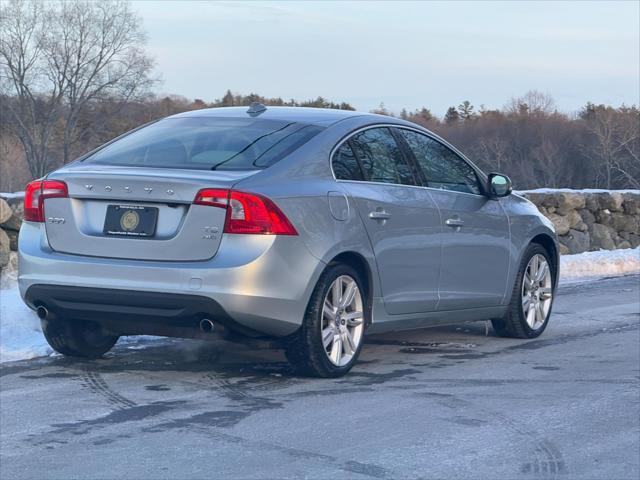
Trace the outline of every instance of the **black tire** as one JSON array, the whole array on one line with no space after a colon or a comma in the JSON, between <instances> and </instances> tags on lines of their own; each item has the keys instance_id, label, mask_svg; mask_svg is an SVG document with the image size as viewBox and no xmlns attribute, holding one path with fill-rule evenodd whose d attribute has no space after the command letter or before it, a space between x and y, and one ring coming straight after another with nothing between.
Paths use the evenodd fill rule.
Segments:
<instances>
[{"instance_id":1,"label":"black tire","mask_svg":"<svg viewBox=\"0 0 640 480\"><path fill-rule=\"evenodd\" d=\"M101 357L110 350L115 345L119 338L119 336L106 333L100 325L94 322L65 319L57 319L53 320L42 320L41 324L45 338L50 346L57 352L66 356L86 358L92 359Z\"/></svg>"},{"instance_id":2,"label":"black tire","mask_svg":"<svg viewBox=\"0 0 640 480\"><path fill-rule=\"evenodd\" d=\"M316 377L329 378L341 377L349 372L358 359L364 340L361 339L350 361L345 366L338 366L331 362L328 357L321 339L322 319L322 312L325 298L333 282L340 276L349 275L356 283L362 296L363 312L363 325L365 329L370 316L367 295L362 279L356 270L347 265L336 264L328 267L319 280L313 292L306 311L301 328L288 340L285 350L286 358L298 372L304 375Z\"/></svg>"},{"instance_id":3,"label":"black tire","mask_svg":"<svg viewBox=\"0 0 640 480\"><path fill-rule=\"evenodd\" d=\"M543 255L551 269L552 280L552 303L555 294L555 271L553 271L553 263L546 249L542 246L538 244L532 243L527 247L518 270L509 306L505 317L498 319L492 319L492 325L495 332L500 336L504 337L528 339L535 338L541 335L548 325L553 303L551 304L543 324L534 330L528 325L523 311L522 302L522 298L523 284L525 271L530 260L537 254Z\"/></svg>"}]
</instances>

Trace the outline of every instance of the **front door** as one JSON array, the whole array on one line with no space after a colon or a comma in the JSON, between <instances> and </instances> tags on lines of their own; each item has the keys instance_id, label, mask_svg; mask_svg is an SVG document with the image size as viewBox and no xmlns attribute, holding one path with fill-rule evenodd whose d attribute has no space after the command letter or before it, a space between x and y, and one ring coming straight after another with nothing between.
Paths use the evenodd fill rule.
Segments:
<instances>
[{"instance_id":1,"label":"front door","mask_svg":"<svg viewBox=\"0 0 640 480\"><path fill-rule=\"evenodd\" d=\"M443 220L443 244L441 272L439 286L439 310L496 306L502 303L505 293L509 263L509 231L508 220L498 200L492 200L482 196L442 190L431 192L439 207Z\"/></svg>"},{"instance_id":2,"label":"front door","mask_svg":"<svg viewBox=\"0 0 640 480\"><path fill-rule=\"evenodd\" d=\"M476 171L466 160L438 140L412 130L399 129L421 169L423 180L440 211L442 222L442 258L439 285L439 299L438 310L447 310L495 306L502 303L506 292L509 263L509 244L510 238L508 218L498 200L490 199L483 195Z\"/></svg>"}]
</instances>

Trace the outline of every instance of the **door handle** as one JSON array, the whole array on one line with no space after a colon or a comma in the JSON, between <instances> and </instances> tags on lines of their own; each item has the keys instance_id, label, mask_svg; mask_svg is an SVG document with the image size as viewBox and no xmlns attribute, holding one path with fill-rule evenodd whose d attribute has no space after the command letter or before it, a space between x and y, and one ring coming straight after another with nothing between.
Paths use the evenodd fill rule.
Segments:
<instances>
[{"instance_id":1,"label":"door handle","mask_svg":"<svg viewBox=\"0 0 640 480\"><path fill-rule=\"evenodd\" d=\"M461 227L464 225L464 221L458 218L451 218L446 220L446 225L452 227Z\"/></svg>"},{"instance_id":2,"label":"door handle","mask_svg":"<svg viewBox=\"0 0 640 480\"><path fill-rule=\"evenodd\" d=\"M375 220L388 220L392 215L384 210L377 210L369 213L369 218Z\"/></svg>"}]
</instances>

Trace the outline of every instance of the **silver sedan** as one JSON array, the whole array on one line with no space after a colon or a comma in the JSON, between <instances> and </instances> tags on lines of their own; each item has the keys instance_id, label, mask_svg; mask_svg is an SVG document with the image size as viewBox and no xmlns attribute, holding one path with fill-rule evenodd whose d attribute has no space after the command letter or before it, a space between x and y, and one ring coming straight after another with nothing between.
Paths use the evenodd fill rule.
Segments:
<instances>
[{"instance_id":1,"label":"silver sedan","mask_svg":"<svg viewBox=\"0 0 640 480\"><path fill-rule=\"evenodd\" d=\"M365 332L379 332L489 319L500 336L535 338L547 327L558 276L558 247L553 227L530 202L512 193L509 178L496 172L486 175L450 144L420 126L391 117L337 110L253 106L199 110L172 116L125 134L26 187L25 218L19 237L21 295L42 320L44 334L54 350L69 356L99 357L113 347L119 336L145 334L200 338L222 335L227 339L270 338L285 349L288 359L303 373L326 377L342 376L352 368L361 350Z\"/></svg>"}]
</instances>

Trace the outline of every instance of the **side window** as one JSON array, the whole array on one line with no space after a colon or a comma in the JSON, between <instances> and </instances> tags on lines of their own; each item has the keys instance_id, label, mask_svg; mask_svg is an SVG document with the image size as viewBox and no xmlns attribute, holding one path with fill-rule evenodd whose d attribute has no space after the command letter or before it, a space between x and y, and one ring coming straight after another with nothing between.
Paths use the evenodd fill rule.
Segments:
<instances>
[{"instance_id":1,"label":"side window","mask_svg":"<svg viewBox=\"0 0 640 480\"><path fill-rule=\"evenodd\" d=\"M410 130L399 129L413 152L419 165L423 172L429 187L466 193L481 194L478 178L473 168L457 154L441 143L429 137Z\"/></svg>"},{"instance_id":2,"label":"side window","mask_svg":"<svg viewBox=\"0 0 640 480\"><path fill-rule=\"evenodd\" d=\"M371 128L355 135L349 140L363 168L365 180L376 182L412 185L416 184L410 168L391 131L387 128Z\"/></svg>"},{"instance_id":3,"label":"side window","mask_svg":"<svg viewBox=\"0 0 640 480\"><path fill-rule=\"evenodd\" d=\"M333 155L332 163L333 169L336 179L347 180L356 180L363 181L363 176L359 164L348 142L344 142L340 147Z\"/></svg>"}]
</instances>

